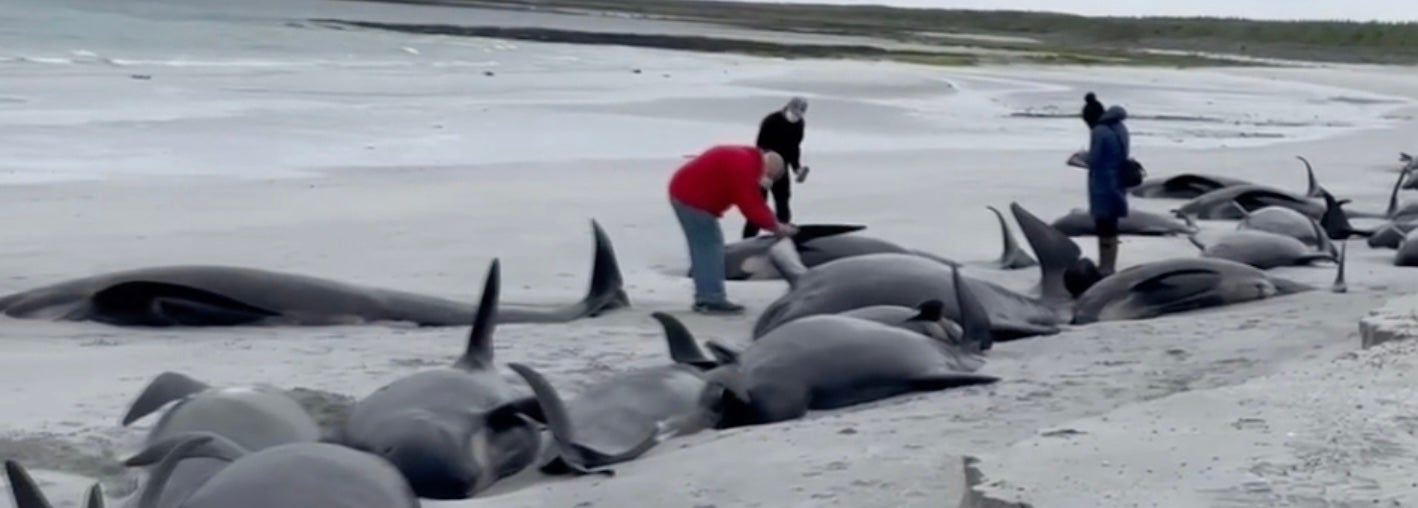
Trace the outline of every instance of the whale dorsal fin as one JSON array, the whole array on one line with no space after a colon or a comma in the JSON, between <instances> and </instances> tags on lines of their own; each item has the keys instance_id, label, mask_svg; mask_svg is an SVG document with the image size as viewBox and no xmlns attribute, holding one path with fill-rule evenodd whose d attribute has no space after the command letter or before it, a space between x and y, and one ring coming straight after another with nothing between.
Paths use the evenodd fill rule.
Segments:
<instances>
[{"instance_id":1,"label":"whale dorsal fin","mask_svg":"<svg viewBox=\"0 0 1418 508\"><path fill-rule=\"evenodd\" d=\"M1315 176L1311 163L1305 158L1305 157L1297 155L1296 158L1300 160L1305 166L1307 174L1307 188L1306 197L1322 197L1320 193L1320 187Z\"/></svg>"},{"instance_id":2,"label":"whale dorsal fin","mask_svg":"<svg viewBox=\"0 0 1418 508\"><path fill-rule=\"evenodd\" d=\"M1406 169L1399 172L1398 177L1391 190L1388 207L1384 217L1391 218L1399 211L1398 195L1402 185L1406 178L1411 173Z\"/></svg>"},{"instance_id":3,"label":"whale dorsal fin","mask_svg":"<svg viewBox=\"0 0 1418 508\"><path fill-rule=\"evenodd\" d=\"M494 258L490 265L479 304L472 325L464 354L455 362L455 367L467 370L477 370L491 368L494 358L493 337L496 326L500 288L500 259Z\"/></svg>"},{"instance_id":4,"label":"whale dorsal fin","mask_svg":"<svg viewBox=\"0 0 1418 508\"><path fill-rule=\"evenodd\" d=\"M1338 258L1338 266L1335 280L1331 287L1331 291L1337 293L1346 293L1348 288L1345 278L1345 269L1347 253L1347 240L1342 240L1340 246Z\"/></svg>"},{"instance_id":5,"label":"whale dorsal fin","mask_svg":"<svg viewBox=\"0 0 1418 508\"><path fill-rule=\"evenodd\" d=\"M1313 232L1316 236L1316 249L1331 255L1338 255L1338 250L1334 244L1318 221L1309 218Z\"/></svg>"},{"instance_id":6,"label":"whale dorsal fin","mask_svg":"<svg viewBox=\"0 0 1418 508\"><path fill-rule=\"evenodd\" d=\"M1003 245L1002 254L996 262L1000 267L1007 269L1017 269L1035 266L1039 263L1020 247L1001 212L993 206L987 206L987 209L995 215L1000 226Z\"/></svg>"},{"instance_id":7,"label":"whale dorsal fin","mask_svg":"<svg viewBox=\"0 0 1418 508\"><path fill-rule=\"evenodd\" d=\"M992 349L993 338L990 319L988 312L976 298L968 286L968 282L961 276L959 267L952 265L952 276L958 308L960 312L959 326L961 326L963 342L981 351Z\"/></svg>"},{"instance_id":8,"label":"whale dorsal fin","mask_svg":"<svg viewBox=\"0 0 1418 508\"><path fill-rule=\"evenodd\" d=\"M103 491L101 485L98 483L94 483L88 490L86 494L85 505L84 503L85 508L105 508L105 504L103 496Z\"/></svg>"},{"instance_id":9,"label":"whale dorsal fin","mask_svg":"<svg viewBox=\"0 0 1418 508\"><path fill-rule=\"evenodd\" d=\"M1010 208L1026 240L1031 246L1037 257L1041 273L1040 285L1042 296L1045 300L1058 302L1071 301L1072 297L1065 284L1066 273L1081 257L1081 250L1072 240L1057 229L1041 220L1016 202L1012 202Z\"/></svg>"},{"instance_id":10,"label":"whale dorsal fin","mask_svg":"<svg viewBox=\"0 0 1418 508\"><path fill-rule=\"evenodd\" d=\"M6 460L4 464L9 485L16 508L52 508L52 506L24 467L19 463L13 460Z\"/></svg>"},{"instance_id":11,"label":"whale dorsal fin","mask_svg":"<svg viewBox=\"0 0 1418 508\"><path fill-rule=\"evenodd\" d=\"M19 463L13 460L6 460L4 464L9 485L16 508L52 508L52 506L24 467ZM99 483L94 483L86 492L84 508L105 508L102 489Z\"/></svg>"},{"instance_id":12,"label":"whale dorsal fin","mask_svg":"<svg viewBox=\"0 0 1418 508\"><path fill-rule=\"evenodd\" d=\"M663 312L654 312L650 316L661 324L667 344L671 358L675 363L693 366L698 368L705 369L714 367L717 363L705 355L692 334L683 323L673 316Z\"/></svg>"},{"instance_id":13,"label":"whale dorsal fin","mask_svg":"<svg viewBox=\"0 0 1418 508\"><path fill-rule=\"evenodd\" d=\"M207 384L180 373L168 371L160 374L154 378L133 403L121 422L125 426L148 415L174 400L182 399L210 388Z\"/></svg>"}]
</instances>

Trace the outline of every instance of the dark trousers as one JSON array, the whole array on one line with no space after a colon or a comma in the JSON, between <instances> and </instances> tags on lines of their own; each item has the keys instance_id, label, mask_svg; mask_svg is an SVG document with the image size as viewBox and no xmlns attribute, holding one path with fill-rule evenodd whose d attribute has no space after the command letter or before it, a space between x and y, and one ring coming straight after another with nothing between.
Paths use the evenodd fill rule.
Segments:
<instances>
[{"instance_id":1,"label":"dark trousers","mask_svg":"<svg viewBox=\"0 0 1418 508\"><path fill-rule=\"evenodd\" d=\"M785 172L771 187L774 204L773 206L777 220L782 223L791 222L791 210L789 202L791 194L791 182L793 175ZM759 228L751 222L746 222L743 231L743 238L751 238L758 234ZM762 190L762 195L767 198L768 192Z\"/></svg>"}]
</instances>

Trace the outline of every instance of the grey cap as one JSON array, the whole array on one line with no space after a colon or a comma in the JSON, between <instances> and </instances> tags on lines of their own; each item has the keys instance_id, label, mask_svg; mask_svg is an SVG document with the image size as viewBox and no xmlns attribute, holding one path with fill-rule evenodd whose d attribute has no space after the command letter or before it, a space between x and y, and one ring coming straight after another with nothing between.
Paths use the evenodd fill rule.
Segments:
<instances>
[{"instance_id":1,"label":"grey cap","mask_svg":"<svg viewBox=\"0 0 1418 508\"><path fill-rule=\"evenodd\" d=\"M785 107L786 110L791 110L800 115L803 115L807 109L807 103L806 99L800 96L793 96L788 102Z\"/></svg>"}]
</instances>

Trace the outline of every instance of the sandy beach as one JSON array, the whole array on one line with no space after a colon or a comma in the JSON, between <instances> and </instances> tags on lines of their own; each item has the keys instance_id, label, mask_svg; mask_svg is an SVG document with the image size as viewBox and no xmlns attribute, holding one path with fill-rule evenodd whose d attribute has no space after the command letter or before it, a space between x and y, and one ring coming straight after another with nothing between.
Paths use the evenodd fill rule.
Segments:
<instances>
[{"instance_id":1,"label":"sandy beach","mask_svg":"<svg viewBox=\"0 0 1418 508\"><path fill-rule=\"evenodd\" d=\"M968 273L1026 291L1039 279L1037 270L999 271L985 266L1000 252L999 230L987 207L1017 202L1048 221L1086 203L1083 173L1063 163L1086 139L1075 113L1086 90L1129 109L1135 154L1153 175L1206 171L1303 192L1305 155L1325 187L1362 210L1383 210L1403 151L1413 150L1418 74L1411 69L1350 66L1208 70L1040 67L946 68L846 61L788 61L732 56L331 30L263 23L261 39L306 50L282 53L261 47L193 49L183 58L135 47L0 47L0 213L9 217L0 244L0 294L121 268L190 263L253 266L474 301L489 261L502 260L504 301L569 302L583 294L591 263L591 218L603 225L615 245L633 308L564 325L505 325L496 332L497 361L526 363L543 372L566 397L616 371L665 362L667 352L651 311L676 312L699 338L745 345L756 314L786 289L781 281L729 283L730 294L750 308L741 318L693 316L684 241L666 201L664 182L683 157L718 142L751 142L758 119L796 93L811 100L805 156L812 177L794 191L796 221L866 223L869 234L964 262ZM961 457L977 457L989 497L1039 506L1402 506L1418 503L1410 463L1418 455L1404 374L1414 363L1414 345L1398 342L1359 352L1359 317L1416 287L1418 271L1391 266L1393 252L1349 243L1348 293L1315 292L1156 319L1073 327L1058 335L996 345L983 370L1004 379L995 385L900 397L791 422L679 437L618 468L616 477L545 478L530 472L472 500L424 503L428 507L929 507L956 506L965 496ZM420 329L396 325L156 330L0 318L0 457L19 457L60 506L76 506L85 486L97 477L114 497L131 493L136 477L116 463L135 450L154 417L124 429L118 421L140 389L160 371L177 370L216 385L264 383L358 397L404 374L453 361L467 329ZM1120 265L1197 254L1185 239L1124 237ZM1327 288L1335 268L1325 264L1272 270L1277 275ZM1133 199L1133 208L1164 213L1178 201ZM1234 222L1202 221L1203 239L1235 227ZM722 226L733 237L743 220L731 211ZM1077 240L1088 257L1097 249L1090 237ZM364 4L321 8L371 10Z\"/></svg>"}]
</instances>

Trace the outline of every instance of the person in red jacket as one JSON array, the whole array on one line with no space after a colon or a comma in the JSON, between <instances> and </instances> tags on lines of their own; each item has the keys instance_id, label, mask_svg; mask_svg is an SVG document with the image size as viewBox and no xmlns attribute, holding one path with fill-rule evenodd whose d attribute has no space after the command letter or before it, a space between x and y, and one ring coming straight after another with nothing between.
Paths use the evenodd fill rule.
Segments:
<instances>
[{"instance_id":1,"label":"person in red jacket","mask_svg":"<svg viewBox=\"0 0 1418 508\"><path fill-rule=\"evenodd\" d=\"M784 160L779 154L749 145L719 145L710 148L681 166L670 179L668 190L672 207L682 227L688 244L695 291L694 311L709 314L735 314L743 311L745 307L728 301L725 289L724 240L718 220L729 207L736 207L746 220L780 236L790 236L798 230L791 224L779 223L768 207L762 191L784 175Z\"/></svg>"}]
</instances>

